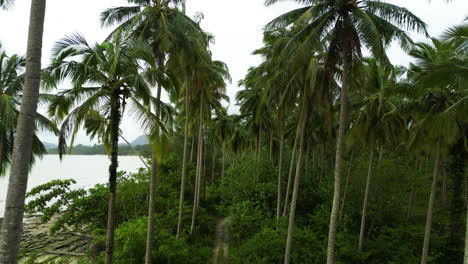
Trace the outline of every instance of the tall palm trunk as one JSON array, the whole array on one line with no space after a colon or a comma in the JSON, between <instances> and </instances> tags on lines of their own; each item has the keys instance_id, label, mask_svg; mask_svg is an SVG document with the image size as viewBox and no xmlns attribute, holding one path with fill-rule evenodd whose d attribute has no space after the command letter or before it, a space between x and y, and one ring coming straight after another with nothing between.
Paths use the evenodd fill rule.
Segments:
<instances>
[{"instance_id":1,"label":"tall palm trunk","mask_svg":"<svg viewBox=\"0 0 468 264\"><path fill-rule=\"evenodd\" d=\"M363 247L364 240L365 234L365 230L367 211L368 199L371 180L372 174L374 150L374 146L375 140L373 135L372 134L371 139L370 154L368 166L368 173L366 183L364 198L362 210L361 221L360 232L358 246L358 251L361 252Z\"/></svg>"},{"instance_id":2,"label":"tall palm trunk","mask_svg":"<svg viewBox=\"0 0 468 264\"><path fill-rule=\"evenodd\" d=\"M0 263L9 264L17 263L17 258L21 236L24 211L24 205L32 152L32 141L34 129L39 93L40 82L42 41L45 15L46 0L35 0L31 2L27 52L25 81L21 107L18 119L14 145L12 157L12 161L3 222L0 235Z\"/></svg>"},{"instance_id":3,"label":"tall palm trunk","mask_svg":"<svg viewBox=\"0 0 468 264\"><path fill-rule=\"evenodd\" d=\"M114 235L115 227L115 214L116 192L117 179L118 157L118 150L119 128L121 116L120 109L120 95L118 90L115 95L111 99L111 115L110 119L111 139L111 163L109 169L109 190L108 213L107 229L106 240L106 264L113 264Z\"/></svg>"},{"instance_id":4,"label":"tall palm trunk","mask_svg":"<svg viewBox=\"0 0 468 264\"><path fill-rule=\"evenodd\" d=\"M145 264L152 264L153 233L154 235L154 220L156 197L157 180L158 170L157 149L153 146L152 154L151 175L149 191L148 221L147 226L148 227L147 234L146 248L145 259ZM159 84L157 91L157 100L159 101L161 98L162 87ZM159 144L163 144L162 136L159 133L159 127L156 127L158 139L160 140ZM160 119L160 108L157 108L156 113L156 117Z\"/></svg>"},{"instance_id":5,"label":"tall palm trunk","mask_svg":"<svg viewBox=\"0 0 468 264\"><path fill-rule=\"evenodd\" d=\"M212 154L211 169L211 184L214 184L215 166L216 158L216 149L214 143L213 146Z\"/></svg>"},{"instance_id":6,"label":"tall palm trunk","mask_svg":"<svg viewBox=\"0 0 468 264\"><path fill-rule=\"evenodd\" d=\"M272 133L270 133L270 137L269 148L270 156L270 160L273 161L273 137Z\"/></svg>"},{"instance_id":7,"label":"tall palm trunk","mask_svg":"<svg viewBox=\"0 0 468 264\"><path fill-rule=\"evenodd\" d=\"M442 191L441 200L442 208L445 209L447 204L447 187L448 189L447 180L447 175L445 165L445 157L442 157L441 168L442 166L442 180L441 193Z\"/></svg>"},{"instance_id":8,"label":"tall palm trunk","mask_svg":"<svg viewBox=\"0 0 468 264\"><path fill-rule=\"evenodd\" d=\"M257 150L257 160L261 159L260 158L261 150L261 142L262 136L261 123L259 126L258 133Z\"/></svg>"},{"instance_id":9,"label":"tall palm trunk","mask_svg":"<svg viewBox=\"0 0 468 264\"><path fill-rule=\"evenodd\" d=\"M354 152L352 149L351 153L350 162L348 169L346 180L345 187L343 194L342 203L341 201L341 206L339 214L339 218L341 219L343 215L344 207L346 201L346 197L348 192L349 184L352 170L352 166L354 157Z\"/></svg>"},{"instance_id":10,"label":"tall palm trunk","mask_svg":"<svg viewBox=\"0 0 468 264\"><path fill-rule=\"evenodd\" d=\"M294 227L296 205L300 179L302 168L304 141L306 118L305 107L303 111L303 116L300 125L300 134L298 154L298 159L297 163L292 196L291 203L289 218L286 246L284 264L289 264L290 260L292 245L292 239Z\"/></svg>"},{"instance_id":11,"label":"tall palm trunk","mask_svg":"<svg viewBox=\"0 0 468 264\"><path fill-rule=\"evenodd\" d=\"M291 156L291 160L289 169L287 185L286 190L285 199L283 210L283 215L284 217L287 213L289 201L290 192L293 172L294 164L297 148L297 144L298 144L300 131L299 126L296 130L296 134L292 152Z\"/></svg>"},{"instance_id":12,"label":"tall palm trunk","mask_svg":"<svg viewBox=\"0 0 468 264\"><path fill-rule=\"evenodd\" d=\"M319 156L320 162L319 161L320 170L319 179L319 183L320 185L324 176L325 170L325 145L323 144L321 145L320 154L320 158Z\"/></svg>"},{"instance_id":13,"label":"tall palm trunk","mask_svg":"<svg viewBox=\"0 0 468 264\"><path fill-rule=\"evenodd\" d=\"M3 137L1 133L0 134L0 178L2 175L3 171L3 167L5 156L4 143L3 143L5 138Z\"/></svg>"},{"instance_id":14,"label":"tall palm trunk","mask_svg":"<svg viewBox=\"0 0 468 264\"><path fill-rule=\"evenodd\" d=\"M186 182L187 166L187 155L188 133L188 124L189 114L188 116L189 111L188 90L188 86L186 86L185 95L186 114L185 118L184 133L184 144L183 157L182 172L181 181L180 194L179 205L178 220L176 236L177 241L179 239L182 226L183 215L184 203L184 195ZM192 142L192 146L193 148L193 144Z\"/></svg>"},{"instance_id":15,"label":"tall palm trunk","mask_svg":"<svg viewBox=\"0 0 468 264\"><path fill-rule=\"evenodd\" d=\"M466 222L465 237L465 241L464 258L464 264L468 264L468 208L467 206L466 217Z\"/></svg>"},{"instance_id":16,"label":"tall palm trunk","mask_svg":"<svg viewBox=\"0 0 468 264\"><path fill-rule=\"evenodd\" d=\"M426 222L424 240L423 247L422 251L421 264L426 264L429 250L430 237L431 233L432 223L433 210L436 192L437 186L437 180L439 171L441 155L441 139L438 139L437 146L433 175L431 190L428 206Z\"/></svg>"},{"instance_id":17,"label":"tall palm trunk","mask_svg":"<svg viewBox=\"0 0 468 264\"><path fill-rule=\"evenodd\" d=\"M222 156L222 166L221 175L221 179L224 179L225 171L225 160L226 144L224 140L223 139L222 153L223 151Z\"/></svg>"},{"instance_id":18,"label":"tall palm trunk","mask_svg":"<svg viewBox=\"0 0 468 264\"><path fill-rule=\"evenodd\" d=\"M145 261L146 264L152 264L152 248L153 244L154 224L155 205L157 177L157 159L155 154L153 152L151 162L151 175L149 191L149 197L148 216L148 220L147 227L148 225L146 246Z\"/></svg>"},{"instance_id":19,"label":"tall palm trunk","mask_svg":"<svg viewBox=\"0 0 468 264\"><path fill-rule=\"evenodd\" d=\"M407 220L409 220L412 214L413 207L415 194L416 178L416 173L414 173L412 177L411 189L409 202L408 207L407 216ZM418 167L418 170L421 170L422 162L421 160L420 162L421 166Z\"/></svg>"},{"instance_id":20,"label":"tall palm trunk","mask_svg":"<svg viewBox=\"0 0 468 264\"><path fill-rule=\"evenodd\" d=\"M280 216L281 210L281 204L282 184L282 171L283 153L284 135L282 131L280 131L281 135L280 136L279 157L278 166L278 181L277 200L277 211L276 216L278 222Z\"/></svg>"},{"instance_id":21,"label":"tall palm trunk","mask_svg":"<svg viewBox=\"0 0 468 264\"><path fill-rule=\"evenodd\" d=\"M195 220L199 203L200 185L200 181L202 169L201 167L202 157L202 151L203 145L202 136L203 130L202 126L203 112L203 96L201 96L200 109L199 131L198 140L197 162L196 176L196 180L193 205L192 214L191 226L190 231L190 235L191 233L192 235L195 224Z\"/></svg>"},{"instance_id":22,"label":"tall palm trunk","mask_svg":"<svg viewBox=\"0 0 468 264\"><path fill-rule=\"evenodd\" d=\"M191 162L195 161L193 159L195 144L195 134L193 135L192 136L191 150L190 155L190 160Z\"/></svg>"},{"instance_id":23,"label":"tall palm trunk","mask_svg":"<svg viewBox=\"0 0 468 264\"><path fill-rule=\"evenodd\" d=\"M334 264L334 257L336 238L337 222L340 199L341 183L342 159L344 144L345 131L347 115L347 91L350 80L349 76L352 69L352 61L350 48L347 48L348 50L344 60L343 71L343 83L341 91L341 103L340 110L339 127L337 136L337 140L334 175L334 191L332 207L330 218L327 251L327 264Z\"/></svg>"}]
</instances>

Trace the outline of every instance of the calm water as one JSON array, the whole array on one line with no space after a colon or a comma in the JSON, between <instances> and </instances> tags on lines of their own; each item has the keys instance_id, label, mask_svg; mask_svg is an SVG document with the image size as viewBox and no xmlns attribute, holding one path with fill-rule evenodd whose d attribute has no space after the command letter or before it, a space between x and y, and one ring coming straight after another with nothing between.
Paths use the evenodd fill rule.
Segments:
<instances>
[{"instance_id":1,"label":"calm water","mask_svg":"<svg viewBox=\"0 0 468 264\"><path fill-rule=\"evenodd\" d=\"M90 187L97 183L105 183L108 179L108 172L109 160L107 156L101 155L84 156L74 155L67 156L60 162L58 155L45 155L42 160L38 161L33 168L28 181L28 191L37 186L48 182L55 179L75 179L77 183L75 187ZM119 171L136 172L138 168L143 167L142 163L137 156L121 156L119 159ZM0 217L3 217L4 213L5 202L8 182L8 177L4 177L0 179Z\"/></svg>"}]
</instances>

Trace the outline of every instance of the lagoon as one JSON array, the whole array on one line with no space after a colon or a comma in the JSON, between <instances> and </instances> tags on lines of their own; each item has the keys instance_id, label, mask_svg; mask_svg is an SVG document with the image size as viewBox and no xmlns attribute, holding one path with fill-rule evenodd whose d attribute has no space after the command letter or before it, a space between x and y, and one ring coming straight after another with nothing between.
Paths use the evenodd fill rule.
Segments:
<instances>
[{"instance_id":1,"label":"lagoon","mask_svg":"<svg viewBox=\"0 0 468 264\"><path fill-rule=\"evenodd\" d=\"M98 183L106 183L108 180L108 168L110 162L108 156L102 155L66 155L61 162L58 155L45 155L41 160L37 160L30 174L28 184L28 191L37 186L56 179L75 179L77 183L75 187L89 188ZM119 171L136 172L138 168L143 167L141 160L136 156L119 156ZM0 218L4 216L5 203L8 184L8 180L9 172L4 177L0 178Z\"/></svg>"}]
</instances>

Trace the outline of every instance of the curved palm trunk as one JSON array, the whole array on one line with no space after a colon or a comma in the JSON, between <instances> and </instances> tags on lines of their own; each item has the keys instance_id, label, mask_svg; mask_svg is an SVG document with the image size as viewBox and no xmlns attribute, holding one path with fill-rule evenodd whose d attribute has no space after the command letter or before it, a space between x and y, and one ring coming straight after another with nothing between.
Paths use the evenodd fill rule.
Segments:
<instances>
[{"instance_id":1,"label":"curved palm trunk","mask_svg":"<svg viewBox=\"0 0 468 264\"><path fill-rule=\"evenodd\" d=\"M339 214L339 218L341 219L343 215L344 207L348 190L351 174L353 161L354 157L354 151L351 151L350 163L348 169L347 175L344 192L343 191L343 196L341 204L341 206Z\"/></svg>"},{"instance_id":2,"label":"curved palm trunk","mask_svg":"<svg viewBox=\"0 0 468 264\"><path fill-rule=\"evenodd\" d=\"M303 152L304 144L304 140L306 117L304 116L301 122L300 127L300 134L297 166L296 167L296 171L292 196L291 203L291 207L289 217L288 229L286 245L284 264L289 264L290 260L292 244L292 239L294 227L295 216L295 212L297 200L298 191L299 187L300 177L302 169ZM305 116L305 111L304 114Z\"/></svg>"},{"instance_id":3,"label":"curved palm trunk","mask_svg":"<svg viewBox=\"0 0 468 264\"><path fill-rule=\"evenodd\" d=\"M439 139L437 143L437 147L435 160L431 190L428 206L426 222L424 240L423 247L422 251L421 264L426 264L429 250L430 237L431 233L432 223L433 209L434 205L437 186L437 179L439 171L440 164L441 148L441 140Z\"/></svg>"},{"instance_id":4,"label":"curved palm trunk","mask_svg":"<svg viewBox=\"0 0 468 264\"><path fill-rule=\"evenodd\" d=\"M110 119L111 137L111 163L109 169L109 190L108 213L107 227L106 242L106 264L112 264L113 262L114 234L115 228L115 214L116 192L117 179L118 157L118 150L119 128L120 120L121 116L120 109L120 102L119 93L117 92L111 99L111 115Z\"/></svg>"},{"instance_id":5,"label":"curved palm trunk","mask_svg":"<svg viewBox=\"0 0 468 264\"><path fill-rule=\"evenodd\" d=\"M367 212L368 198L371 180L372 174L372 168L374 152L374 139L372 135L371 141L370 154L368 166L368 172L365 190L363 205L362 209L361 222L359 239L358 246L358 251L360 252L362 251L365 234L365 229Z\"/></svg>"},{"instance_id":6,"label":"curved palm trunk","mask_svg":"<svg viewBox=\"0 0 468 264\"><path fill-rule=\"evenodd\" d=\"M277 200L277 209L276 216L278 222L280 216L281 210L281 204L282 184L282 169L283 153L284 135L281 131L279 151L278 172L278 181Z\"/></svg>"},{"instance_id":7,"label":"curved palm trunk","mask_svg":"<svg viewBox=\"0 0 468 264\"><path fill-rule=\"evenodd\" d=\"M187 155L188 133L188 110L189 105L188 100L188 87L186 87L185 95L186 113L184 131L184 143L182 171L181 181L180 194L179 204L178 221L177 228L176 239L179 239L181 230L183 217L184 201L184 196L186 181L187 165L186 167L187 159ZM193 147L193 142L192 145Z\"/></svg>"},{"instance_id":8,"label":"curved palm trunk","mask_svg":"<svg viewBox=\"0 0 468 264\"><path fill-rule=\"evenodd\" d=\"M196 176L196 180L193 205L192 214L191 226L190 230L190 234L192 234L194 229L196 216L199 204L200 185L200 181L202 170L201 161L202 163L202 154L203 142L202 137L203 129L202 125L203 113L203 98L201 95L200 110L199 130L198 141L197 162Z\"/></svg>"},{"instance_id":9,"label":"curved palm trunk","mask_svg":"<svg viewBox=\"0 0 468 264\"><path fill-rule=\"evenodd\" d=\"M32 142L39 92L40 82L42 41L45 15L46 0L36 0L31 2L31 6L28 38L26 68L24 90L22 98L21 110L18 119L15 140L12 157L12 161L3 222L0 235L0 263L10 264L17 263L17 258L22 229L22 223L24 212L24 205L31 159L32 146Z\"/></svg>"},{"instance_id":10,"label":"curved palm trunk","mask_svg":"<svg viewBox=\"0 0 468 264\"><path fill-rule=\"evenodd\" d=\"M343 82L341 96L340 116L339 121L339 127L337 137L337 142L335 162L334 179L335 177L334 186L334 191L332 208L330 218L327 251L327 264L334 264L334 256L336 240L337 220L340 200L341 182L342 160L346 122L347 114L347 91L349 83L349 75L351 71L351 58L348 54L344 61L344 69Z\"/></svg>"},{"instance_id":11,"label":"curved palm trunk","mask_svg":"<svg viewBox=\"0 0 468 264\"><path fill-rule=\"evenodd\" d=\"M297 145L299 140L299 135L300 133L299 126L297 130L296 129L296 134L293 148L291 156L291 160L289 169L287 186L286 189L285 200L283 210L283 215L284 217L287 213L290 193L292 178L293 171L295 158L296 153L297 149Z\"/></svg>"},{"instance_id":12,"label":"curved palm trunk","mask_svg":"<svg viewBox=\"0 0 468 264\"><path fill-rule=\"evenodd\" d=\"M157 178L158 172L157 167L158 169L158 165L157 154L154 146L152 152L151 175L149 191L148 219L147 227L147 239L146 243L145 264L152 264L153 233L154 235L154 219L156 198ZM157 100L159 101L161 98L162 87L159 84L157 91ZM157 108L156 113L156 117L160 119L160 110L161 109ZM156 127L158 137L162 137L159 134L159 127ZM162 138L159 144L163 144Z\"/></svg>"}]
</instances>

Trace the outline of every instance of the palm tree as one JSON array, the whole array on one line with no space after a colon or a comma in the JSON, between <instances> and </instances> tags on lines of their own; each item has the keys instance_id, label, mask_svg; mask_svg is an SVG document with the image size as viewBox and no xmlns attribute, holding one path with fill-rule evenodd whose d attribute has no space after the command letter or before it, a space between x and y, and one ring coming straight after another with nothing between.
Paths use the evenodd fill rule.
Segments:
<instances>
[{"instance_id":1,"label":"palm tree","mask_svg":"<svg viewBox=\"0 0 468 264\"><path fill-rule=\"evenodd\" d=\"M16 125L19 114L19 108L23 91L24 79L24 73L25 59L17 55L8 56L6 52L2 50L0 44L0 177L5 175L7 169L11 162L13 147L13 142L16 135ZM48 130L52 132L57 133L56 125L51 121L39 113L36 113L36 121L34 131L32 146L32 154L30 167L32 166L36 157L41 157L46 153L46 149L39 139L37 135L38 130ZM48 95L42 94L41 97L43 101L47 100Z\"/></svg>"},{"instance_id":2,"label":"palm tree","mask_svg":"<svg viewBox=\"0 0 468 264\"><path fill-rule=\"evenodd\" d=\"M315 42L323 40L327 41L327 58L325 63L327 70L325 74L331 76L331 65L341 65L342 73L341 103L335 162L335 178L333 202L330 219L327 253L327 264L334 264L334 258L338 210L339 210L341 183L342 157L344 149L344 138L348 111L347 104L347 93L351 83L351 76L352 68L357 64L362 53L362 47L367 48L374 57L387 61L384 49L392 40L397 40L402 47L407 48L412 44L411 40L402 27L409 30L415 30L427 34L426 25L418 18L406 9L382 1L334 0L315 0L303 1L297 0L297 2L308 6L299 8L282 15L270 22L267 28L283 27L293 24L305 24L304 28L297 33L295 38L308 42ZM280 0L266 0L266 4L271 5Z\"/></svg>"},{"instance_id":3,"label":"palm tree","mask_svg":"<svg viewBox=\"0 0 468 264\"><path fill-rule=\"evenodd\" d=\"M383 146L386 142L395 137L398 131L405 131L405 120L398 110L397 104L400 99L399 95L395 93L397 85L397 79L404 73L400 68L392 67L391 66L386 68L374 59L365 59L360 75L362 80L359 85L364 91L360 92L356 92L356 97L360 98L360 102L355 107L357 110L357 117L353 120L350 135L351 140L358 141L363 145L369 148L369 158L368 171L362 209L360 232L358 246L358 251L362 251L364 241L368 202L371 180L373 173L373 167L374 151L377 145Z\"/></svg>"},{"instance_id":4,"label":"palm tree","mask_svg":"<svg viewBox=\"0 0 468 264\"><path fill-rule=\"evenodd\" d=\"M159 101L152 96L150 89L142 74L142 61L154 66L154 59L151 52L141 43L130 43L124 40L123 34L117 34L113 36L112 40L99 44L90 45L81 35L75 34L62 40L55 45L53 55L53 60L45 75L44 80L47 85L54 86L63 79L70 78L73 85L71 89L60 91L52 101L49 107L49 113L62 123L59 139L59 147L60 157L64 154L66 146L66 139L71 135L71 146L78 130L86 121L90 114L98 113L108 119L108 130L103 135L102 141L110 148L109 188L108 218L106 242L106 263L112 263L115 222L115 210L118 158L119 128L122 116L127 104L133 107L155 105L160 108Z\"/></svg>"},{"instance_id":5,"label":"palm tree","mask_svg":"<svg viewBox=\"0 0 468 264\"><path fill-rule=\"evenodd\" d=\"M428 204L425 232L421 260L421 264L426 264L429 253L429 247L432 224L433 210L437 186L437 180L440 168L441 158L445 150L459 138L464 136L461 132L461 123L463 119L464 111L453 111L454 107L462 101L463 94L460 92L466 85L460 83L458 78L454 80L443 77L436 82L431 82L439 69L439 65L444 64L449 61L454 57L466 58L466 50L458 50L449 42L442 42L436 39L432 39L432 43L418 43L410 54L416 61L411 66L408 74L413 85L420 91L414 102L412 109L414 109L413 120L411 130L410 146L423 147L428 151L433 153L435 158L431 191ZM432 142L436 142L435 146L427 146L428 139Z\"/></svg>"},{"instance_id":6,"label":"palm tree","mask_svg":"<svg viewBox=\"0 0 468 264\"><path fill-rule=\"evenodd\" d=\"M31 2L28 40L26 58L26 67L24 89L20 111L18 118L16 130L15 143L13 148L10 174L7 197L5 205L5 212L0 235L0 263L16 263L21 235L23 215L24 215L24 205L31 159L35 121L39 96L42 48L42 40L44 27L46 0L36 0ZM14 0L0 0L0 7L5 8Z\"/></svg>"},{"instance_id":7,"label":"palm tree","mask_svg":"<svg viewBox=\"0 0 468 264\"><path fill-rule=\"evenodd\" d=\"M220 61L215 61L209 60L202 64L200 64L196 70L194 82L190 87L193 87L194 97L199 102L198 107L199 120L198 121L199 130L198 135L198 142L197 169L192 215L190 234L193 234L200 198L201 180L203 171L202 166L204 127L204 121L211 118L212 109L220 108L220 101L223 99L227 99L227 97L224 93L226 88L226 81L232 81L226 64Z\"/></svg>"},{"instance_id":8,"label":"palm tree","mask_svg":"<svg viewBox=\"0 0 468 264\"><path fill-rule=\"evenodd\" d=\"M216 116L213 120L213 130L215 138L222 150L222 162L221 175L221 179L224 179L225 161L226 145L230 140L233 135L234 127L234 123L233 116L228 115L227 108L221 107L223 108L215 109Z\"/></svg>"}]
</instances>

